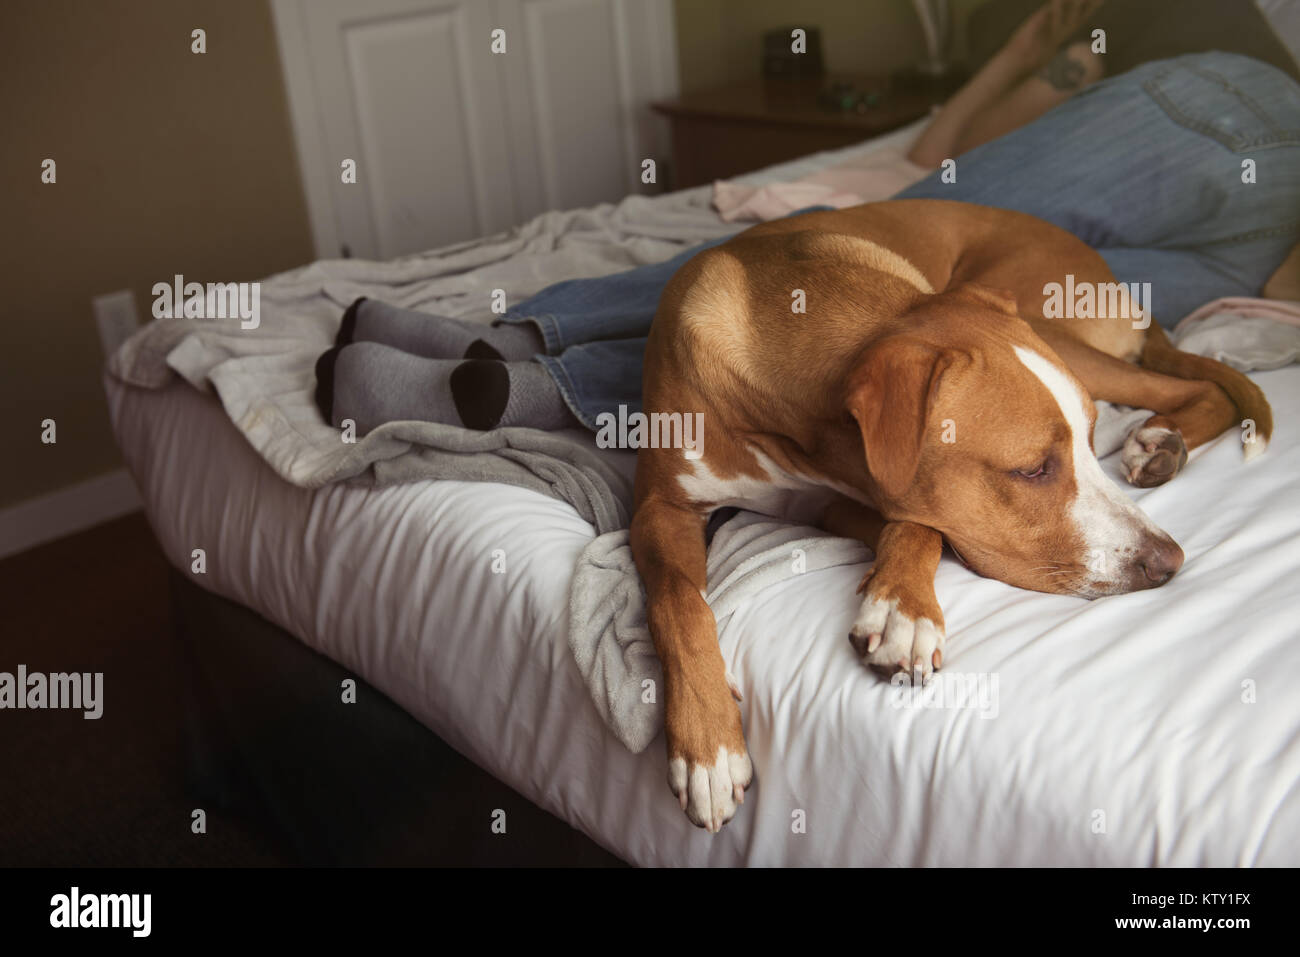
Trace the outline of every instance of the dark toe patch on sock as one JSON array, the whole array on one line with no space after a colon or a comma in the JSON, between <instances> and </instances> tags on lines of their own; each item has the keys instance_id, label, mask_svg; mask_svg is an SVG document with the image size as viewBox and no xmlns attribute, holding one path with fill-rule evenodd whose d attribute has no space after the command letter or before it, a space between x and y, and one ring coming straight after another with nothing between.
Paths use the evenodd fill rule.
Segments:
<instances>
[{"instance_id":1,"label":"dark toe patch on sock","mask_svg":"<svg viewBox=\"0 0 1300 957\"><path fill-rule=\"evenodd\" d=\"M315 399L317 406L326 422L333 425L332 410L334 391L335 366L340 348L334 347L321 354L315 366L316 385L315 392Z\"/></svg>"},{"instance_id":2,"label":"dark toe patch on sock","mask_svg":"<svg viewBox=\"0 0 1300 957\"><path fill-rule=\"evenodd\" d=\"M476 339L467 347L464 358L468 359L504 361L504 357L498 350L482 339Z\"/></svg>"},{"instance_id":3,"label":"dark toe patch on sock","mask_svg":"<svg viewBox=\"0 0 1300 957\"><path fill-rule=\"evenodd\" d=\"M509 397L509 374L503 362L481 359L471 359L461 363L450 375L450 387L457 412L466 427L478 430L489 430L497 426L505 410Z\"/></svg>"},{"instance_id":4,"label":"dark toe patch on sock","mask_svg":"<svg viewBox=\"0 0 1300 957\"><path fill-rule=\"evenodd\" d=\"M357 319L357 312L361 304L366 301L366 297L359 297L347 308L343 316L335 342L336 346L340 347L352 343L355 339L355 330Z\"/></svg>"}]
</instances>

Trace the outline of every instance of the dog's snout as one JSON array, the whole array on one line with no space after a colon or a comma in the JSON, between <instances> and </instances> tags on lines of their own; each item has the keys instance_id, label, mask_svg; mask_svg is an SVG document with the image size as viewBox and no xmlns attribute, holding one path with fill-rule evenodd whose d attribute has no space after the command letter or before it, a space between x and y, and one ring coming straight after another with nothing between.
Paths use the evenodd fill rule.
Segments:
<instances>
[{"instance_id":1,"label":"dog's snout","mask_svg":"<svg viewBox=\"0 0 1300 957\"><path fill-rule=\"evenodd\" d=\"M1183 550L1170 538L1159 538L1151 541L1138 555L1138 562L1145 580L1141 587L1157 587L1167 582L1180 569L1184 559Z\"/></svg>"}]
</instances>

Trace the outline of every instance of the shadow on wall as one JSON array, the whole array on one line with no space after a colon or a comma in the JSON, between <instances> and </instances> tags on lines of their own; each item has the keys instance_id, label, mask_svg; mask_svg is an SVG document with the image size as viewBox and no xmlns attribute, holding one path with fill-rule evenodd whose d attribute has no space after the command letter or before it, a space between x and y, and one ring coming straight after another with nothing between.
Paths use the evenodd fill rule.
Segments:
<instances>
[{"instance_id":1,"label":"shadow on wall","mask_svg":"<svg viewBox=\"0 0 1300 957\"><path fill-rule=\"evenodd\" d=\"M0 113L6 118L5 147L1 160L6 190L3 260L15 284L6 289L0 402L12 435L6 469L0 471L0 508L50 493L119 468L101 384L102 351L91 309L91 297L123 289L133 290L141 322L151 317L152 285L180 273L199 281L249 280L308 262L314 258L268 4L193 0L18 0L7 5L0 52L8 76L0 97ZM56 422L55 443L41 442L44 420ZM195 29L203 29L206 53L193 52Z\"/></svg>"},{"instance_id":2,"label":"shadow on wall","mask_svg":"<svg viewBox=\"0 0 1300 957\"><path fill-rule=\"evenodd\" d=\"M788 26L819 27L827 70L839 72L886 74L916 63L925 56L922 27L910 0L803 0L795 5L786 0L675 0L679 66L682 93L738 82L758 76L762 33ZM966 9L974 5L973 0L953 0L954 23L960 24Z\"/></svg>"}]
</instances>

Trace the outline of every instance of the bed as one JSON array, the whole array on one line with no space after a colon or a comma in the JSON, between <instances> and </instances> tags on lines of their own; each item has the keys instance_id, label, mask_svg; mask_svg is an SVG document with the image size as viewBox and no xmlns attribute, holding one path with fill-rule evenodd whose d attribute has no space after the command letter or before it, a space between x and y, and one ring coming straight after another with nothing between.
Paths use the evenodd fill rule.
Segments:
<instances>
[{"instance_id":1,"label":"bed","mask_svg":"<svg viewBox=\"0 0 1300 957\"><path fill-rule=\"evenodd\" d=\"M719 636L723 656L746 693L741 709L758 780L736 818L714 837L690 825L669 792L662 740L633 755L600 720L566 643L568 589L575 561L596 530L567 504L527 489L486 482L422 481L379 487L337 482L312 490L287 483L253 448L217 400L179 379L152 390L106 378L115 432L163 550L187 574L193 548L205 548L203 587L247 607L375 687L470 760L628 862L640 865L1294 865L1300 862L1300 621L1297 615L1300 524L1300 367L1252 374L1273 403L1278 427L1268 454L1245 466L1234 434L1195 451L1184 473L1164 488L1126 491L1181 543L1188 557L1181 573L1162 589L1095 601L1036 594L980 578L945 556L935 586L950 627L944 672L964 678L972 697L922 700L882 681L858 664L845 637L854 615L861 565L814 570L770 589L726 619ZM763 171L753 182L792 178L867 151L857 147ZM505 544L511 557L505 573L490 573L494 550ZM615 452L611 466L627 475L631 457ZM1102 463L1117 478L1117 454Z\"/></svg>"}]
</instances>

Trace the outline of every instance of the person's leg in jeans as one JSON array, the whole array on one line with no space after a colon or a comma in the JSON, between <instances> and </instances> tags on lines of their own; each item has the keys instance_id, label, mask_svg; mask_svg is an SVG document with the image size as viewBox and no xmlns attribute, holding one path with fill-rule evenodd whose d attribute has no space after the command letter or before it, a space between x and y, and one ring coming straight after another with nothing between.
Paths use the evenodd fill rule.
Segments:
<instances>
[{"instance_id":1,"label":"person's leg in jeans","mask_svg":"<svg viewBox=\"0 0 1300 957\"><path fill-rule=\"evenodd\" d=\"M597 416L606 413L617 415L621 406L630 414L642 410L642 368L646 341L662 290L684 263L702 250L725 242L725 238L692 246L668 260L600 278L571 280L550 286L511 310L499 324L536 327L544 345L534 357L547 371L571 414L586 428L598 431Z\"/></svg>"},{"instance_id":2,"label":"person's leg in jeans","mask_svg":"<svg viewBox=\"0 0 1300 957\"><path fill-rule=\"evenodd\" d=\"M1284 73L1258 61L1233 54L1205 53L1150 63L1091 86L1031 124L964 154L957 162L957 183L945 184L939 171L897 197L954 199L1025 212L1062 226L1099 250L1120 282L1151 282L1154 318L1169 326L1210 299L1233 295L1257 295L1300 237L1300 88ZM640 309L610 317L607 291L591 286L579 309L547 313L531 307L551 290L515 310L515 322L531 318L543 331L549 357L543 359L576 416L594 429L594 415L623 404L638 410L642 341L663 283L699 246L653 279L654 294L640 297ZM568 347L606 338L605 329L639 337L620 343L602 342L599 348ZM1253 160L1253 182L1243 182L1246 159Z\"/></svg>"},{"instance_id":3,"label":"person's leg in jeans","mask_svg":"<svg viewBox=\"0 0 1300 957\"><path fill-rule=\"evenodd\" d=\"M499 324L532 324L541 332L545 355L557 356L573 345L600 341L644 338L648 333L663 289L674 274L690 259L703 250L724 243L729 236L689 247L668 260L601 277L569 280L549 286L512 309L500 320Z\"/></svg>"},{"instance_id":4,"label":"person's leg in jeans","mask_svg":"<svg viewBox=\"0 0 1300 957\"><path fill-rule=\"evenodd\" d=\"M629 414L642 411L642 367L647 339L643 337L574 344L556 356L540 355L534 357L547 371L563 397L570 412L587 428L598 432L597 416L603 413L618 415L621 406Z\"/></svg>"},{"instance_id":5,"label":"person's leg in jeans","mask_svg":"<svg viewBox=\"0 0 1300 957\"><path fill-rule=\"evenodd\" d=\"M1121 282L1151 282L1154 316L1167 326L1213 297L1257 294L1300 237L1300 88L1282 72L1246 57L1209 52L1151 63L1093 86L1027 126L961 156L955 184L944 183L938 173L901 193L900 198L946 198L1018 210L1060 225L1099 250ZM709 243L662 263L598 279L556 284L516 308L499 323L535 325L545 351L538 354L572 415L591 429L599 412L639 409L643 345L663 286L679 266ZM541 380L522 374L504 376L482 363L461 373L466 394L493 387L487 411L510 408L512 381L534 390ZM514 407L552 407L549 397L533 397ZM1245 182L1244 160L1251 160L1254 182ZM481 422L499 421L490 414L475 416ZM454 370L439 369L440 380Z\"/></svg>"},{"instance_id":6,"label":"person's leg in jeans","mask_svg":"<svg viewBox=\"0 0 1300 957\"><path fill-rule=\"evenodd\" d=\"M334 425L351 418L363 433L386 421L413 418L483 430L515 425L554 429L581 425L596 432L599 414L641 411L641 383L645 343L663 287L689 258L725 239L695 245L666 261L602 277L564 281L548 287L518 305L490 327L361 300L346 312L335 347L322 355L316 365L316 399L323 416Z\"/></svg>"},{"instance_id":7,"label":"person's leg in jeans","mask_svg":"<svg viewBox=\"0 0 1300 957\"><path fill-rule=\"evenodd\" d=\"M551 429L582 425L596 431L600 412L639 411L644 344L663 288L683 263L703 249L725 240L695 245L666 261L602 277L559 282L526 300L490 327L361 299L346 310L334 347L322 355L316 364L316 400L324 418L336 425L350 418L363 433L387 421L410 419L433 421L482 430L515 425Z\"/></svg>"},{"instance_id":8,"label":"person's leg in jeans","mask_svg":"<svg viewBox=\"0 0 1300 957\"><path fill-rule=\"evenodd\" d=\"M956 183L944 183L938 173L902 192L898 198L952 199L1026 212L1065 228L1099 250L1121 282L1152 282L1154 316L1168 326L1209 299L1232 295L1256 295L1300 237L1300 88L1283 72L1247 57L1215 52L1153 62L1092 86L1030 125L973 150L957 160ZM1245 160L1253 160L1253 182L1243 182Z\"/></svg>"}]
</instances>

